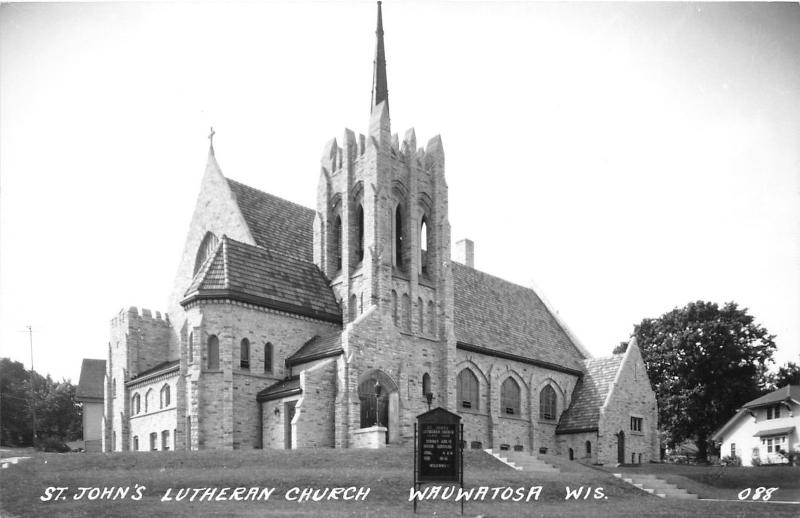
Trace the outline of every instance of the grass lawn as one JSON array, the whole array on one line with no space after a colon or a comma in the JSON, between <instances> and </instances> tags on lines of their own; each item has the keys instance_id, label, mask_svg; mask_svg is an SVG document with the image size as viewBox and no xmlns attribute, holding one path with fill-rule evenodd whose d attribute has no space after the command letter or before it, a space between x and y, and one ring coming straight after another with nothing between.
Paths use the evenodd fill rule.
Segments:
<instances>
[{"instance_id":1,"label":"grass lawn","mask_svg":"<svg viewBox=\"0 0 800 518\"><path fill-rule=\"evenodd\" d=\"M37 454L0 472L0 516L100 516L106 517L140 516L412 516L408 493L412 483L413 454L410 448L391 448L387 450L334 450L199 452L88 454ZM543 486L539 500L515 502L491 499L491 492L483 502L465 503L465 516L643 516L663 517L682 516L800 516L800 506L757 503L730 503L666 500L651 496L616 479L606 471L590 468L557 474L539 474L514 471L483 452L469 451L465 457L465 488L481 486L523 488ZM255 487L276 488L269 501L162 502L162 498L170 487L173 497L179 488ZM364 501L325 501L300 503L286 500L287 491L294 487L343 487L347 486L369 487L370 492ZM132 488L126 499L73 499L81 487L128 487ZM458 516L459 505L453 501L422 501L417 512L422 516ZM565 486L573 488L580 486L602 487L607 498L565 501ZM48 487L66 487L63 500L40 501ZM144 487L141 500L131 500L136 484Z\"/></svg>"}]
</instances>

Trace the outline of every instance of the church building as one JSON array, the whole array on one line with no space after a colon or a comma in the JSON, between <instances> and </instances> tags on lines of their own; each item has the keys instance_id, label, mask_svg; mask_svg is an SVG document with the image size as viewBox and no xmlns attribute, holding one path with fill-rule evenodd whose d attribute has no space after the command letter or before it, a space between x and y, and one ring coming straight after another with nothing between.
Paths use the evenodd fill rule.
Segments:
<instances>
[{"instance_id":1,"label":"church building","mask_svg":"<svg viewBox=\"0 0 800 518\"><path fill-rule=\"evenodd\" d=\"M443 143L438 135L420 147L411 128L401 140L391 130L381 5L378 1L377 34L369 125L364 135L349 130L323 147L315 207L309 209L225 177L217 162L211 140L207 165L166 313L129 308L113 317L106 367L103 427L103 451L118 451L333 447L341 449L412 443L415 417L433 407L442 407L462 415L467 448L556 453L589 463L646 462L658 458L656 401L635 341L624 354L593 360L534 291L474 269L472 241L463 240L452 251Z\"/></svg>"}]
</instances>

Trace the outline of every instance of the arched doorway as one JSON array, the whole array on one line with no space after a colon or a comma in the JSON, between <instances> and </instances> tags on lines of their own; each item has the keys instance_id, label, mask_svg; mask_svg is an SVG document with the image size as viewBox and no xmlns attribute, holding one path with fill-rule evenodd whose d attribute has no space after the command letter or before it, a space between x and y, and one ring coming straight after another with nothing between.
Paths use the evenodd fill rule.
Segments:
<instances>
[{"instance_id":1,"label":"arched doorway","mask_svg":"<svg viewBox=\"0 0 800 518\"><path fill-rule=\"evenodd\" d=\"M391 378L383 371L374 369L366 372L359 377L358 392L360 407L360 418L359 425L361 429L379 425L387 428L386 443L397 442L399 438L399 394L397 386Z\"/></svg>"},{"instance_id":2,"label":"arched doorway","mask_svg":"<svg viewBox=\"0 0 800 518\"><path fill-rule=\"evenodd\" d=\"M621 430L617 435L618 463L623 465L625 461L625 433Z\"/></svg>"}]
</instances>

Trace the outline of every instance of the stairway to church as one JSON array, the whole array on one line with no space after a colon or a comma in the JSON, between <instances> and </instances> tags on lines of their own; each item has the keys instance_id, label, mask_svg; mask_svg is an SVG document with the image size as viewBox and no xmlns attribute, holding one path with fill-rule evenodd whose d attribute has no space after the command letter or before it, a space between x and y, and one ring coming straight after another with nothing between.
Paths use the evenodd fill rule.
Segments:
<instances>
[{"instance_id":1,"label":"stairway to church","mask_svg":"<svg viewBox=\"0 0 800 518\"><path fill-rule=\"evenodd\" d=\"M545 473L560 473L560 470L535 456L525 452L501 451L496 452L491 449L486 449L485 451L499 460L516 470Z\"/></svg>"},{"instance_id":2,"label":"stairway to church","mask_svg":"<svg viewBox=\"0 0 800 518\"><path fill-rule=\"evenodd\" d=\"M646 492L662 498L687 499L699 499L697 494L690 493L685 489L679 488L675 485L657 477L655 475L627 474L615 473L614 476Z\"/></svg>"}]
</instances>

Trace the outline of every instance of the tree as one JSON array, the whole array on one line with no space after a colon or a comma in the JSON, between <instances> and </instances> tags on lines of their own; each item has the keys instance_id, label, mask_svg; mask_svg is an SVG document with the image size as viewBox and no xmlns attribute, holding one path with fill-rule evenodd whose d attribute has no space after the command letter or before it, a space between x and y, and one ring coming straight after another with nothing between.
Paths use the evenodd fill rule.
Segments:
<instances>
[{"instance_id":1,"label":"tree","mask_svg":"<svg viewBox=\"0 0 800 518\"><path fill-rule=\"evenodd\" d=\"M800 385L800 365L796 364L793 362L788 362L788 363L780 367L777 372L769 376L769 384L772 391L787 385Z\"/></svg>"},{"instance_id":2,"label":"tree","mask_svg":"<svg viewBox=\"0 0 800 518\"><path fill-rule=\"evenodd\" d=\"M707 460L709 436L731 418L742 404L761 395L766 386L766 370L775 349L774 338L748 314L746 309L739 309L734 301L727 303L720 309L716 303L697 301L679 309L675 309L655 319L645 318L634 330L659 406L659 421L668 443L674 445L691 438L696 442L700 459Z\"/></svg>"}]
</instances>

